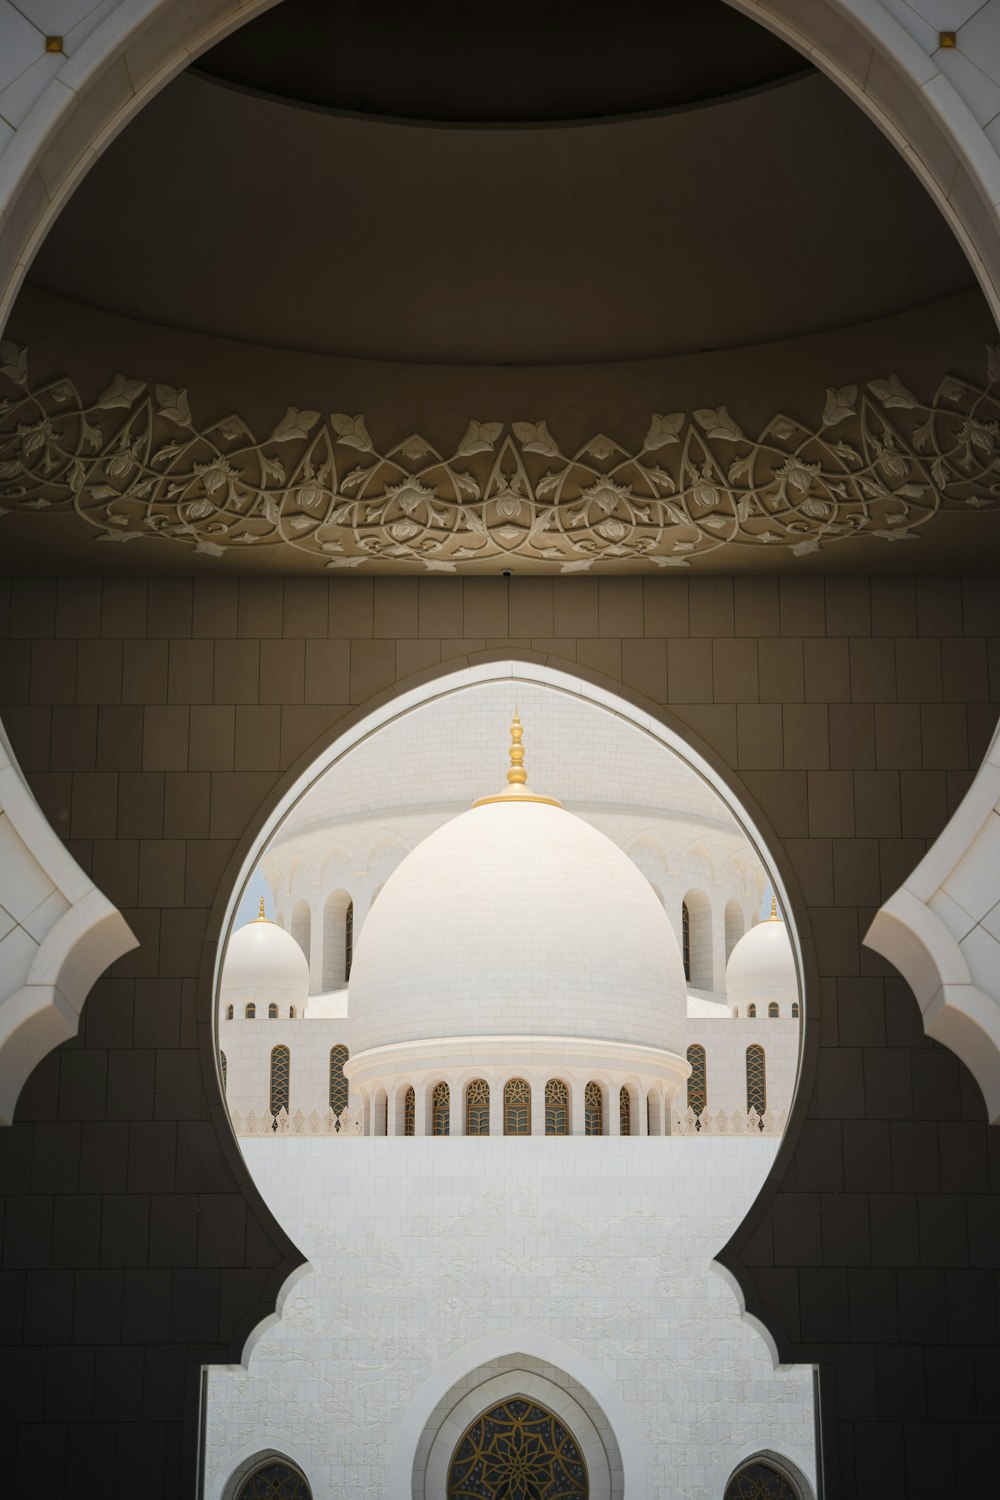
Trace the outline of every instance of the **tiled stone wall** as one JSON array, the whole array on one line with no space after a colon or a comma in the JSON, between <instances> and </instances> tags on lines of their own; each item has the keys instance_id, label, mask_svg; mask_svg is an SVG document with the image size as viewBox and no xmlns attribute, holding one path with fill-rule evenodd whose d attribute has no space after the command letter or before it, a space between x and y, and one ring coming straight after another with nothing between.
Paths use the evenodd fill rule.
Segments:
<instances>
[{"instance_id":1,"label":"tiled stone wall","mask_svg":"<svg viewBox=\"0 0 1000 1500\"><path fill-rule=\"evenodd\" d=\"M188 1367L204 1358L231 1360L280 1279L273 1268L291 1252L254 1198L210 1118L198 1034L197 980L208 916L233 851L285 772L343 717L401 680L497 648L542 652L664 705L716 751L769 819L801 890L821 973L806 1025L819 1046L808 1114L780 1188L741 1249L750 1302L786 1331L785 1352L824 1359L829 1495L988 1493L994 1471L998 1380L996 1289L1000 1235L1000 1153L973 1083L952 1055L924 1039L913 997L860 942L873 910L899 883L952 813L982 755L1000 703L1000 607L990 578L718 578L527 580L363 580L19 579L4 590L0 688L3 721L39 800L83 867L123 910L140 943L92 993L79 1038L45 1060L24 1090L15 1126L0 1133L5 1212L3 1274L4 1408L14 1485L60 1496L82 1465L98 1464L110 1493L185 1494L183 1418L198 1411Z\"/></svg>"}]
</instances>

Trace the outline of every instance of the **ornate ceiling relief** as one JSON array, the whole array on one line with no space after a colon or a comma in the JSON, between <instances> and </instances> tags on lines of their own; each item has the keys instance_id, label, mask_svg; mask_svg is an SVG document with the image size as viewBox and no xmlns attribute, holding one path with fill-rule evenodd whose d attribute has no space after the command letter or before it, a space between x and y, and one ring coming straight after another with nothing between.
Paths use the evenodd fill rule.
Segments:
<instances>
[{"instance_id":1,"label":"ornate ceiling relief","mask_svg":"<svg viewBox=\"0 0 1000 1500\"><path fill-rule=\"evenodd\" d=\"M456 447L445 453L417 432L387 447L374 442L364 416L290 408L267 438L259 438L236 414L202 427L193 420L187 391L119 376L95 399L85 400L68 377L30 386L26 351L5 340L0 348L0 438L0 512L75 513L94 528L99 543L158 538L219 558L237 547L284 547L307 553L332 570L374 563L420 564L429 571L452 572L477 564L537 563L544 571L577 572L602 563L636 562L678 568L725 547L777 547L800 557L852 537L912 541L939 511L994 506L1000 501L1000 345L989 346L986 385L947 374L929 401L917 397L897 375L828 390L820 419L810 425L779 412L756 437L745 433L724 406L653 415L637 451L601 432L570 453L543 421L470 421Z\"/></svg>"}]
</instances>

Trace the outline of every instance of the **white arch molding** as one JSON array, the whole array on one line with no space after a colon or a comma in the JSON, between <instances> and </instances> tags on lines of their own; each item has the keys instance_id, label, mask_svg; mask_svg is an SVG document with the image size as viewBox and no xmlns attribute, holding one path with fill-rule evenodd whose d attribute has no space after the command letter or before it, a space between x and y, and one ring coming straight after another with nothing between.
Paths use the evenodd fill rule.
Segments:
<instances>
[{"instance_id":1,"label":"white arch molding","mask_svg":"<svg viewBox=\"0 0 1000 1500\"><path fill-rule=\"evenodd\" d=\"M439 1473L439 1463L454 1434L456 1442L473 1419L491 1403L490 1391L496 1388L498 1401L527 1388L566 1421L591 1458L598 1459L598 1479L606 1488L594 1490L594 1499L646 1500L648 1485L646 1456L639 1430L613 1378L567 1343L544 1333L516 1327L477 1339L439 1365L417 1390L399 1423L390 1459L386 1500L441 1500L443 1488L429 1488ZM496 1360L510 1367L495 1373L488 1368ZM604 1480L595 1441L607 1464ZM537 1366L548 1367L544 1376Z\"/></svg>"}]
</instances>

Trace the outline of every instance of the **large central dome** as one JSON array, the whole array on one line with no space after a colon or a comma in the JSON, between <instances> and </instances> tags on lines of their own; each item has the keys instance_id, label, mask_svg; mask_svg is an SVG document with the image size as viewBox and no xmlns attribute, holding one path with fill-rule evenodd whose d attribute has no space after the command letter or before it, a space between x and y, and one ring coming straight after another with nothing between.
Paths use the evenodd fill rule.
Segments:
<instances>
[{"instance_id":1,"label":"large central dome","mask_svg":"<svg viewBox=\"0 0 1000 1500\"><path fill-rule=\"evenodd\" d=\"M429 836L402 863L384 886L365 924L352 968L349 1004L354 1054L420 1040L501 1037L589 1038L683 1053L687 992L677 940L655 892L625 854L604 835L550 799L538 797L525 785L520 722L515 718L508 785L497 797L488 797Z\"/></svg>"}]
</instances>

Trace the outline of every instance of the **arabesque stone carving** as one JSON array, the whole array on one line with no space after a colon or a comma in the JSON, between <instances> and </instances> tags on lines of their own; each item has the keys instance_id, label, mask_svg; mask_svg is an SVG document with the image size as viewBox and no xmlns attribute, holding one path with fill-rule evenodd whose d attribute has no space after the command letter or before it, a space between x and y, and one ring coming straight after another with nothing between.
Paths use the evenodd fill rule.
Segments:
<instances>
[{"instance_id":1,"label":"arabesque stone carving","mask_svg":"<svg viewBox=\"0 0 1000 1500\"><path fill-rule=\"evenodd\" d=\"M801 557L850 538L869 537L892 543L914 540L937 513L997 506L1000 490L1000 345L989 346L986 385L947 374L928 401L917 397L897 375L827 390L822 416L811 424L779 412L753 437L744 431L725 406L654 414L637 449L600 432L569 453L542 420L470 420L455 447L446 453L417 432L386 445L375 443L364 416L289 408L267 438L261 438L236 414L203 426L194 421L188 391L118 375L98 397L86 401L68 376L31 387L26 350L6 340L0 346L0 439L0 513L78 514L105 544L157 538L218 558L242 547L293 549L332 571L379 563L451 573L511 562L569 574L603 564L684 567L725 547L764 547Z\"/></svg>"}]
</instances>

